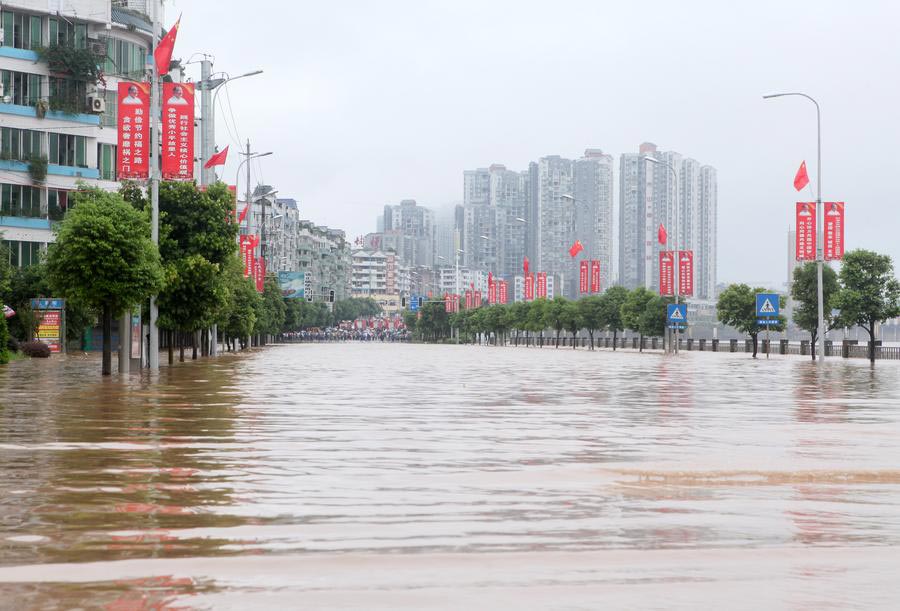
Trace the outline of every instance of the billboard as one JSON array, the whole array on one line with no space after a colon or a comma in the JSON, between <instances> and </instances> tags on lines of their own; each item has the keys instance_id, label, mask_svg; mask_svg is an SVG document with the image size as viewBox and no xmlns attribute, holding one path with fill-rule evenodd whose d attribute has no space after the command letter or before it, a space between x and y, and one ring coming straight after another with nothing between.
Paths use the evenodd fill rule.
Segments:
<instances>
[{"instance_id":1,"label":"billboard","mask_svg":"<svg viewBox=\"0 0 900 611\"><path fill-rule=\"evenodd\" d=\"M163 123L161 169L163 179L172 180L189 180L193 179L194 161L194 85L190 83L163 83L163 94L162 101Z\"/></svg>"},{"instance_id":2,"label":"billboard","mask_svg":"<svg viewBox=\"0 0 900 611\"><path fill-rule=\"evenodd\" d=\"M669 296L674 295L674 253L671 251L659 251L659 293L663 296Z\"/></svg>"},{"instance_id":3,"label":"billboard","mask_svg":"<svg viewBox=\"0 0 900 611\"><path fill-rule=\"evenodd\" d=\"M150 83L120 82L118 86L118 103L117 178L122 179L147 179L149 175L149 161L151 130L151 124L149 120L150 94Z\"/></svg>"},{"instance_id":4,"label":"billboard","mask_svg":"<svg viewBox=\"0 0 900 611\"><path fill-rule=\"evenodd\" d=\"M289 299L301 299L305 298L305 272L281 271L278 274L279 285L283 297Z\"/></svg>"},{"instance_id":5,"label":"billboard","mask_svg":"<svg viewBox=\"0 0 900 611\"><path fill-rule=\"evenodd\" d=\"M796 261L812 261L816 259L816 202L797 202L796 207Z\"/></svg>"},{"instance_id":6,"label":"billboard","mask_svg":"<svg viewBox=\"0 0 900 611\"><path fill-rule=\"evenodd\" d=\"M694 268L693 261L694 259L692 250L684 250L679 252L679 294L683 296L693 296L694 290Z\"/></svg>"},{"instance_id":7,"label":"billboard","mask_svg":"<svg viewBox=\"0 0 900 611\"><path fill-rule=\"evenodd\" d=\"M839 260L843 259L844 251L844 202L824 202L824 260Z\"/></svg>"}]
</instances>

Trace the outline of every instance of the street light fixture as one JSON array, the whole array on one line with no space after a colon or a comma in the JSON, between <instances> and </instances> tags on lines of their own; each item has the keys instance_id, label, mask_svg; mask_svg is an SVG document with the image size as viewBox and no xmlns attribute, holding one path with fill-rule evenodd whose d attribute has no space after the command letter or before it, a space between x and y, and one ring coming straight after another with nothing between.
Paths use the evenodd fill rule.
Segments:
<instances>
[{"instance_id":1,"label":"street light fixture","mask_svg":"<svg viewBox=\"0 0 900 611\"><path fill-rule=\"evenodd\" d=\"M664 166L672 173L674 188L674 214L675 248L674 252L675 258L673 274L675 283L674 281L675 304L679 305L680 283L680 276L679 272L680 268L679 220L678 211L679 207L678 194L678 176L674 167L669 163L655 158L651 156L646 155L641 158L646 161L658 165ZM674 330L672 334L674 338L674 353L678 355L678 341L677 330Z\"/></svg>"},{"instance_id":2,"label":"street light fixture","mask_svg":"<svg viewBox=\"0 0 900 611\"><path fill-rule=\"evenodd\" d=\"M824 213L821 196L821 116L819 103L812 97L802 92L789 92L764 95L762 99L770 99L789 96L797 96L805 98L815 104L817 121L817 197L816 201L817 243L816 255L817 271L817 301L819 354L820 362L824 362L825 354L825 335L824 312L823 283L824 247Z\"/></svg>"}]
</instances>

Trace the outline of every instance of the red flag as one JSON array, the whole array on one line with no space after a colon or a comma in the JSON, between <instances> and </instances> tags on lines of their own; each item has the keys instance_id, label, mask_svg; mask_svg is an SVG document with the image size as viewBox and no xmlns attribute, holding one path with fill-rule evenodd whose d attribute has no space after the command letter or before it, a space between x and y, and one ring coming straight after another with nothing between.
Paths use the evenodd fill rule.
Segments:
<instances>
[{"instance_id":1,"label":"red flag","mask_svg":"<svg viewBox=\"0 0 900 611\"><path fill-rule=\"evenodd\" d=\"M576 240L574 244L570 247L569 252L570 256L574 258L580 252L584 250L584 248L580 240Z\"/></svg>"},{"instance_id":2,"label":"red flag","mask_svg":"<svg viewBox=\"0 0 900 611\"><path fill-rule=\"evenodd\" d=\"M210 168L214 166L220 165L224 165L226 163L227 155L229 147L227 145L223 150L219 152L212 155L209 159L204 165L204 168Z\"/></svg>"},{"instance_id":3,"label":"red flag","mask_svg":"<svg viewBox=\"0 0 900 611\"><path fill-rule=\"evenodd\" d=\"M238 224L241 224L244 220L249 210L250 206L248 202L240 213L238 219Z\"/></svg>"},{"instance_id":4,"label":"red flag","mask_svg":"<svg viewBox=\"0 0 900 611\"><path fill-rule=\"evenodd\" d=\"M159 42L154 52L154 57L159 75L166 75L169 71L169 67L181 18L180 16L174 25Z\"/></svg>"},{"instance_id":5,"label":"red flag","mask_svg":"<svg viewBox=\"0 0 900 611\"><path fill-rule=\"evenodd\" d=\"M795 176L794 181L794 186L797 191L802 190L809 182L805 161L805 159L801 164Z\"/></svg>"},{"instance_id":6,"label":"red flag","mask_svg":"<svg viewBox=\"0 0 900 611\"><path fill-rule=\"evenodd\" d=\"M658 230L658 240L661 245L665 245L667 242L667 233L665 228L663 224L660 224Z\"/></svg>"},{"instance_id":7,"label":"red flag","mask_svg":"<svg viewBox=\"0 0 900 611\"><path fill-rule=\"evenodd\" d=\"M523 267L524 275L527 276L529 275L529 261L527 256L525 256L523 260Z\"/></svg>"}]
</instances>

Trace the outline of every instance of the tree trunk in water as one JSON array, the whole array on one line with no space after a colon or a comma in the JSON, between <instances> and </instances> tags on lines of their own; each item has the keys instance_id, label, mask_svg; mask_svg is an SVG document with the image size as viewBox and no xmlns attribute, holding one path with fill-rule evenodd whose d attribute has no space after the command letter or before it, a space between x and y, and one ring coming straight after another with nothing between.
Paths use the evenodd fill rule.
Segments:
<instances>
[{"instance_id":1,"label":"tree trunk in water","mask_svg":"<svg viewBox=\"0 0 900 611\"><path fill-rule=\"evenodd\" d=\"M184 362L185 360L184 354L185 342L185 336L184 332L180 331L178 333L179 355L179 362Z\"/></svg>"},{"instance_id":2,"label":"tree trunk in water","mask_svg":"<svg viewBox=\"0 0 900 611\"><path fill-rule=\"evenodd\" d=\"M870 336L869 345L869 358L872 365L876 364L875 363L875 347L874 326L874 322L869 329L867 329Z\"/></svg>"},{"instance_id":3,"label":"tree trunk in water","mask_svg":"<svg viewBox=\"0 0 900 611\"><path fill-rule=\"evenodd\" d=\"M198 356L198 336L200 335L199 331L196 331L191 334L192 354L192 360L196 360Z\"/></svg>"},{"instance_id":4,"label":"tree trunk in water","mask_svg":"<svg viewBox=\"0 0 900 611\"><path fill-rule=\"evenodd\" d=\"M576 347L576 333L573 333L573 340L572 345L573 343L573 349L577 348Z\"/></svg>"},{"instance_id":5,"label":"tree trunk in water","mask_svg":"<svg viewBox=\"0 0 900 611\"><path fill-rule=\"evenodd\" d=\"M643 336L641 333L639 336L639 352L642 352L643 350Z\"/></svg>"},{"instance_id":6,"label":"tree trunk in water","mask_svg":"<svg viewBox=\"0 0 900 611\"><path fill-rule=\"evenodd\" d=\"M168 363L170 366L174 364L174 331L170 330L167 333Z\"/></svg>"},{"instance_id":7,"label":"tree trunk in water","mask_svg":"<svg viewBox=\"0 0 900 611\"><path fill-rule=\"evenodd\" d=\"M811 332L811 340L810 344L811 350L810 349L812 361L816 361L816 352L817 332Z\"/></svg>"},{"instance_id":8,"label":"tree trunk in water","mask_svg":"<svg viewBox=\"0 0 900 611\"><path fill-rule=\"evenodd\" d=\"M557 330L556 332L555 343L555 347L557 350L559 346L560 332L561 334L560 330Z\"/></svg>"},{"instance_id":9,"label":"tree trunk in water","mask_svg":"<svg viewBox=\"0 0 900 611\"><path fill-rule=\"evenodd\" d=\"M104 305L102 309L102 375L105 376L111 375L111 342L112 320L112 313L109 305Z\"/></svg>"},{"instance_id":10,"label":"tree trunk in water","mask_svg":"<svg viewBox=\"0 0 900 611\"><path fill-rule=\"evenodd\" d=\"M594 341L593 330L589 331L590 343L590 350L594 351Z\"/></svg>"},{"instance_id":11,"label":"tree trunk in water","mask_svg":"<svg viewBox=\"0 0 900 611\"><path fill-rule=\"evenodd\" d=\"M616 348L617 334L617 330L614 330L613 333L613 349L615 352Z\"/></svg>"},{"instance_id":12,"label":"tree trunk in water","mask_svg":"<svg viewBox=\"0 0 900 611\"><path fill-rule=\"evenodd\" d=\"M751 334L752 344L752 356L754 359L757 358L758 346L758 335L756 334Z\"/></svg>"}]
</instances>

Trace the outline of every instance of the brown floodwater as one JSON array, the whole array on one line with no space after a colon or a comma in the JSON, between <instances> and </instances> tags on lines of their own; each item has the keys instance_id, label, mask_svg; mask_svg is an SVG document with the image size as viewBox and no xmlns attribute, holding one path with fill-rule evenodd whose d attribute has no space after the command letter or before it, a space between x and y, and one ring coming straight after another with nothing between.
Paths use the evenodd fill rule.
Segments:
<instances>
[{"instance_id":1,"label":"brown floodwater","mask_svg":"<svg viewBox=\"0 0 900 611\"><path fill-rule=\"evenodd\" d=\"M0 369L0 608L70 609L317 608L607 608L900 609L900 363L830 360L821 368L800 357L754 360L743 354L682 353L678 358L629 352L348 343L280 346L165 368L154 378L148 374L100 379L98 357L75 356L17 362Z\"/></svg>"}]
</instances>

